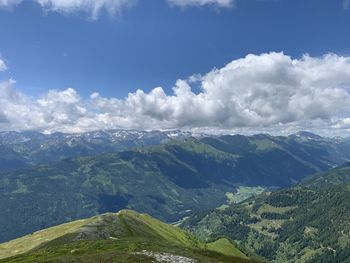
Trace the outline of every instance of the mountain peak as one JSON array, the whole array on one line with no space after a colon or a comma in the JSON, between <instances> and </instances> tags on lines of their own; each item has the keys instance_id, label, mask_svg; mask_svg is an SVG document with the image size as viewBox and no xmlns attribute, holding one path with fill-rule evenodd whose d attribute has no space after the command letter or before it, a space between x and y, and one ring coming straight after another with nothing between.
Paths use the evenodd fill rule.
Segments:
<instances>
[{"instance_id":1,"label":"mountain peak","mask_svg":"<svg viewBox=\"0 0 350 263\"><path fill-rule=\"evenodd\" d=\"M296 136L305 138L310 139L322 139L322 137L316 134L306 131L300 131L294 134Z\"/></svg>"}]
</instances>

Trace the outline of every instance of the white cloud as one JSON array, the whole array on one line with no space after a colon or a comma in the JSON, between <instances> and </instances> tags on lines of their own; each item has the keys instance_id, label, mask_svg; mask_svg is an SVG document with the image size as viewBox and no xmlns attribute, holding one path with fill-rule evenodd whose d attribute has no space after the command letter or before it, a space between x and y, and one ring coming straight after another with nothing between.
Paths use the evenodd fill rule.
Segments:
<instances>
[{"instance_id":1,"label":"white cloud","mask_svg":"<svg viewBox=\"0 0 350 263\"><path fill-rule=\"evenodd\" d=\"M334 128L339 129L350 129L350 117L346 118L344 118L337 121L333 126Z\"/></svg>"},{"instance_id":2,"label":"white cloud","mask_svg":"<svg viewBox=\"0 0 350 263\"><path fill-rule=\"evenodd\" d=\"M17 5L23 1L24 0L0 0L0 7L10 8Z\"/></svg>"},{"instance_id":3,"label":"white cloud","mask_svg":"<svg viewBox=\"0 0 350 263\"><path fill-rule=\"evenodd\" d=\"M94 20L98 19L100 13L104 11L112 16L121 11L125 7L133 5L139 1L137 0L27 0L39 4L44 10L57 12L65 14L70 14L78 12L84 12L89 14L90 18ZM166 0L171 6L186 7L190 7L213 6L221 8L229 8L234 6L236 0ZM23 0L0 0L0 8L7 8L11 9L25 1ZM350 4L350 0L343 0L342 4L343 4L344 9L348 9Z\"/></svg>"},{"instance_id":4,"label":"white cloud","mask_svg":"<svg viewBox=\"0 0 350 263\"><path fill-rule=\"evenodd\" d=\"M92 20L96 20L102 12L106 12L110 15L113 16L127 6L133 5L139 0L29 0L40 5L44 10L57 12L65 14L70 14L78 12L83 12L88 14ZM166 0L169 4L182 7L189 6L200 6L211 5L219 7L232 7L234 0ZM7 8L12 8L22 3L25 0L0 0L0 7Z\"/></svg>"},{"instance_id":5,"label":"white cloud","mask_svg":"<svg viewBox=\"0 0 350 263\"><path fill-rule=\"evenodd\" d=\"M0 56L0 73L2 71L6 71L7 70L7 66L4 60L3 59L2 60Z\"/></svg>"},{"instance_id":6,"label":"white cloud","mask_svg":"<svg viewBox=\"0 0 350 263\"><path fill-rule=\"evenodd\" d=\"M102 11L106 12L112 16L121 11L124 7L129 6L134 4L138 0L30 0L40 5L44 10L57 12L67 14L78 12L84 12L88 14L93 19L97 19ZM23 0L0 0L0 7L13 7L23 2Z\"/></svg>"},{"instance_id":7,"label":"white cloud","mask_svg":"<svg viewBox=\"0 0 350 263\"><path fill-rule=\"evenodd\" d=\"M92 19L97 19L101 11L105 11L112 16L114 15L125 7L134 4L136 0L34 0L38 3L44 8L48 10L64 13L72 13L82 11L90 14Z\"/></svg>"},{"instance_id":8,"label":"white cloud","mask_svg":"<svg viewBox=\"0 0 350 263\"><path fill-rule=\"evenodd\" d=\"M234 3L234 0L166 0L172 5L174 5L182 7L191 6L199 6L212 5L214 6L227 8L228 7L232 7Z\"/></svg>"},{"instance_id":9,"label":"white cloud","mask_svg":"<svg viewBox=\"0 0 350 263\"><path fill-rule=\"evenodd\" d=\"M203 130L269 131L287 132L299 129L318 130L349 130L350 108L350 58L331 54L320 57L311 57L306 55L299 59L294 59L281 53L269 53L258 55L250 55L231 62L222 68L213 70L204 75L196 75L186 80L177 80L172 94L166 94L162 88L158 87L147 93L141 90L131 93L124 99L106 98L95 92L88 99L82 99L76 91L70 88L62 91L53 90L36 99L16 91L13 80L0 83L0 130L29 130L74 132L100 129L119 128L158 129L177 128ZM195 94L190 87L195 80L201 88L201 92Z\"/></svg>"}]
</instances>

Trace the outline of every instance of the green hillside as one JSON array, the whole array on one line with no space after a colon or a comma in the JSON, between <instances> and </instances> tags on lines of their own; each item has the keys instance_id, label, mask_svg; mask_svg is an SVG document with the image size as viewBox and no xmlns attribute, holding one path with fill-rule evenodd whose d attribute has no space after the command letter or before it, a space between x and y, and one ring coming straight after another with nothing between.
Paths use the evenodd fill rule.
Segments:
<instances>
[{"instance_id":1,"label":"green hillside","mask_svg":"<svg viewBox=\"0 0 350 263\"><path fill-rule=\"evenodd\" d=\"M0 224L8 226L0 229L0 243L41 229L78 219L88 217L107 212L114 212L125 208L147 213L168 222L175 222L193 214L231 203L232 195L237 192L237 186L259 187L287 186L300 181L306 176L327 169L327 164L333 155L327 147L303 142L299 143L297 139L264 135L247 137L238 135L207 138L201 140L189 139L182 141L173 141L163 145L89 157L65 160L55 163L0 174L0 209L4 212L0 214ZM21 220L23 216L27 217L25 225ZM313 155L324 156L316 160ZM246 194L245 198L252 194Z\"/></svg>"},{"instance_id":2,"label":"green hillside","mask_svg":"<svg viewBox=\"0 0 350 263\"><path fill-rule=\"evenodd\" d=\"M330 170L326 172L305 178L301 183L302 186L310 187L311 188L322 188L331 187L337 185L345 185L350 184L350 163L346 163L341 166Z\"/></svg>"},{"instance_id":3,"label":"green hillside","mask_svg":"<svg viewBox=\"0 0 350 263\"><path fill-rule=\"evenodd\" d=\"M174 226L166 224L147 215L128 210L123 210L117 213L110 213L72 222L46 229L0 245L0 262L99 262L106 260L110 262L150 262L165 254L168 258L188 260L182 262L211 262L215 260L222 262L250 262L247 257L230 242L226 239L222 239L206 244L190 234Z\"/></svg>"},{"instance_id":4,"label":"green hillside","mask_svg":"<svg viewBox=\"0 0 350 263\"><path fill-rule=\"evenodd\" d=\"M259 255L272 262L306 262L310 263L327 262L350 262L350 188L348 179L350 174L350 169L346 165L328 172L317 175L313 178L309 178L299 186L275 192L266 192L258 196L246 200L238 204L232 204L224 210L218 209L192 217L183 223L183 227L190 230L201 238L209 240L213 238L227 237L235 241L246 250Z\"/></svg>"}]
</instances>

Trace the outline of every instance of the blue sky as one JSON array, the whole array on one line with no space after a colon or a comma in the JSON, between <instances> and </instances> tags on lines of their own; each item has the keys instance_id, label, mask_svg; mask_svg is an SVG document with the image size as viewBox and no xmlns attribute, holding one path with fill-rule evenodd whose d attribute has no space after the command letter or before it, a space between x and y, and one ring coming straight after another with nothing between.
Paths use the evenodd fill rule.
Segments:
<instances>
[{"instance_id":1,"label":"blue sky","mask_svg":"<svg viewBox=\"0 0 350 263\"><path fill-rule=\"evenodd\" d=\"M341 54L350 52L350 10L344 10L341 0L287 0L273 1L245 0L237 1L235 8L228 9L206 6L197 8L191 7L183 9L169 6L164 0L153 0L140 2L112 18L103 13L97 21L91 21L83 14L64 15L52 12L46 14L40 6L29 1L20 5L11 11L0 10L0 52L8 62L9 71L5 75L17 79L17 88L35 95L51 88L73 87L86 97L95 90L106 96L123 97L139 88L146 90L159 86L169 89L174 85L176 79L185 78L196 73L205 73L214 67L221 67L232 60L253 53L258 54L271 51L282 51L294 57L299 57L305 53L318 56L328 52Z\"/></svg>"},{"instance_id":2,"label":"blue sky","mask_svg":"<svg viewBox=\"0 0 350 263\"><path fill-rule=\"evenodd\" d=\"M60 0L44 0L40 6L35 0L0 0L0 48L1 60L6 64L7 70L0 71L0 79L23 97L47 98L50 91L65 91L70 87L84 106L90 103L90 95L94 92L98 92L101 99L110 100L114 98L123 100L129 93L135 94L136 90L141 89L147 96L156 87L161 87L167 97L173 95L172 89L178 79L186 79L195 74L205 76L215 68L224 68L227 64L252 54L258 55L273 52L283 52L285 57L302 61L304 54L309 54L312 59L320 58L330 53L347 58L350 52L350 11L343 0L167 0L137 1L132 5L124 6L126 0L98 0L106 6L93 15L85 4L90 0L78 0L82 4L73 8L61 5ZM246 123L238 117L222 128L232 129L250 127L269 129L276 129L276 125L286 125L293 123L292 127L321 128L313 123L323 120L324 113L312 114L301 122L298 113L292 112L291 117L275 118L268 109L265 113L257 112L259 116L271 115L267 121ZM158 128L172 128L191 127L192 121L179 120L174 124L160 116L177 110L168 109L161 113L148 113L148 108L142 115L151 115L152 123ZM342 121L347 129L348 113L340 110L327 117L335 128ZM198 78L196 82L190 81L190 88L194 95L202 92L207 80ZM8 111L4 108L2 114L7 121L2 129L26 129L12 124ZM334 85L348 93L348 78L339 83L330 83L328 88ZM108 15L108 10L118 2L122 3L115 13ZM123 123L118 118L114 127L135 127ZM98 108L95 113L117 114ZM208 120L209 126L216 126L221 122ZM36 125L26 124L29 129L35 129ZM330 62L322 58L320 63L324 64ZM254 110L250 103L248 111ZM124 112L120 118L127 119ZM39 131L48 128L40 126ZM140 103L150 98L146 96ZM77 123L77 119L67 123ZM144 125L135 125L142 129ZM195 128L202 127L199 123Z\"/></svg>"}]
</instances>

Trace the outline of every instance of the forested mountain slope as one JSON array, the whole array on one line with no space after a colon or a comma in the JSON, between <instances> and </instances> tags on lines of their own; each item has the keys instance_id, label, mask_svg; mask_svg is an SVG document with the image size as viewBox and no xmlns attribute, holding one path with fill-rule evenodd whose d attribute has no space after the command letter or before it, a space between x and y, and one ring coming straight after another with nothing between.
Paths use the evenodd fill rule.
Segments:
<instances>
[{"instance_id":1,"label":"forested mountain slope","mask_svg":"<svg viewBox=\"0 0 350 263\"><path fill-rule=\"evenodd\" d=\"M106 212L113 212L126 208L148 213L169 222L173 222L198 212L217 207L230 201L228 195L236 192L238 186L284 187L300 181L306 176L325 169L334 164L330 159L336 159L335 150L322 139L312 140L302 137L277 137L262 135L248 137L238 135L234 136L209 137L198 139L192 138L172 141L159 145L114 153L82 158L66 159L58 162L0 174L0 204L1 208L0 223L9 226L0 230L0 240L5 241L50 226ZM323 158L317 159L311 157L316 153ZM23 215L27 220L25 224L20 220Z\"/></svg>"},{"instance_id":2,"label":"forested mountain slope","mask_svg":"<svg viewBox=\"0 0 350 263\"><path fill-rule=\"evenodd\" d=\"M328 172L317 175L313 178L309 178L299 186L274 192L267 192L238 204L234 204L223 210L216 209L193 217L182 224L184 228L189 229L202 238L208 239L222 237L226 237L236 241L247 250L258 254L273 262L350 262L350 184L349 180L350 170L346 165Z\"/></svg>"},{"instance_id":3,"label":"forested mountain slope","mask_svg":"<svg viewBox=\"0 0 350 263\"><path fill-rule=\"evenodd\" d=\"M319 147L307 146L299 155L289 146L277 141L275 137L261 135L247 138L243 136L224 136L216 138L196 139L191 138L151 147L143 147L138 149L83 158L69 159L54 163L0 174L0 204L1 208L0 223L9 226L0 230L0 239L4 241L50 226L106 212L112 212L126 208L148 213L170 222L176 221L186 216L224 204L228 201L226 193L234 193L238 185L272 187L289 185L319 170L326 169L327 165L326 161L315 161L304 157ZM22 216L26 216L26 224L21 221Z\"/></svg>"},{"instance_id":4,"label":"forested mountain slope","mask_svg":"<svg viewBox=\"0 0 350 263\"><path fill-rule=\"evenodd\" d=\"M193 134L189 132L175 131L150 131L128 130L100 130L91 132L68 134L62 133L44 134L37 132L0 132L0 171L7 171L39 164L54 162L67 158L72 158L116 152L146 146L163 144L175 139L181 141L187 138L195 137L201 139L202 142L215 147L222 151L226 151L230 153L245 154L249 154L265 150L272 147L277 147L305 160L306 162L317 163L319 167L326 169L333 165L338 165L350 159L350 140L346 138L323 138L317 135L305 132L301 132L287 137L279 136L260 135L246 136L241 135L207 136L203 134Z\"/></svg>"}]
</instances>

